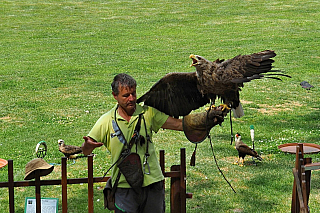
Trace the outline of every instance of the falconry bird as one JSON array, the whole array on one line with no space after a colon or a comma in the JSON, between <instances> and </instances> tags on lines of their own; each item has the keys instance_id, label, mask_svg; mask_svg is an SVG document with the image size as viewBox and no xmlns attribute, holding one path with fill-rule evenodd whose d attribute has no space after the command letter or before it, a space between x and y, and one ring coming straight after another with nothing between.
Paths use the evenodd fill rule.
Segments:
<instances>
[{"instance_id":1,"label":"falconry bird","mask_svg":"<svg viewBox=\"0 0 320 213\"><path fill-rule=\"evenodd\" d=\"M262 161L262 159L254 149L252 149L247 145L241 141L241 136L238 132L235 136L235 148L237 149L239 158L238 161L234 162L240 166L243 166L244 159L246 155L249 155L254 157L261 161Z\"/></svg>"},{"instance_id":2,"label":"falconry bird","mask_svg":"<svg viewBox=\"0 0 320 213\"><path fill-rule=\"evenodd\" d=\"M180 73L170 73L166 75L153 85L151 89L138 99L138 103L143 102L147 105L155 108L171 116L176 117L188 115L191 111L210 103L214 104L216 98L220 98L223 102L224 108L232 108L235 117L239 117L243 116L243 111L240 103L239 94L240 88L243 87L243 83L256 79L269 78L280 80L277 76L291 77L281 73L273 73L280 70L272 70L274 60L270 59L276 56L275 52L271 50L267 50L249 55L240 55L228 60L216 60L212 62L199 55L190 55L192 62L191 66L196 68L196 72Z\"/></svg>"},{"instance_id":3,"label":"falconry bird","mask_svg":"<svg viewBox=\"0 0 320 213\"><path fill-rule=\"evenodd\" d=\"M59 151L63 153L68 159L76 158L77 153L78 154L81 154L82 152L82 148L77 146L69 145L65 145L64 140L60 139L58 141L59 147Z\"/></svg>"}]
</instances>

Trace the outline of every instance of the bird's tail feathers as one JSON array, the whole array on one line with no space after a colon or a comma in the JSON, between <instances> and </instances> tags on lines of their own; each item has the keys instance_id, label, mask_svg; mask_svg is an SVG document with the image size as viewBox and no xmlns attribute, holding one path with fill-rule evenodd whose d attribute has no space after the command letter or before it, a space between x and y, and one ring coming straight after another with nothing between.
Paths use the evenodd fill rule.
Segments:
<instances>
[{"instance_id":1,"label":"bird's tail feathers","mask_svg":"<svg viewBox=\"0 0 320 213\"><path fill-rule=\"evenodd\" d=\"M252 152L252 156L256 158L260 161L262 161L263 160L259 154L258 156L258 153L253 149L251 149Z\"/></svg>"},{"instance_id":2,"label":"bird's tail feathers","mask_svg":"<svg viewBox=\"0 0 320 213\"><path fill-rule=\"evenodd\" d=\"M258 155L256 158L260 161L264 160L261 158L262 157Z\"/></svg>"},{"instance_id":3,"label":"bird's tail feathers","mask_svg":"<svg viewBox=\"0 0 320 213\"><path fill-rule=\"evenodd\" d=\"M239 103L239 106L235 109L232 108L233 114L235 118L239 118L245 115L244 114L244 113L241 103Z\"/></svg>"}]
</instances>

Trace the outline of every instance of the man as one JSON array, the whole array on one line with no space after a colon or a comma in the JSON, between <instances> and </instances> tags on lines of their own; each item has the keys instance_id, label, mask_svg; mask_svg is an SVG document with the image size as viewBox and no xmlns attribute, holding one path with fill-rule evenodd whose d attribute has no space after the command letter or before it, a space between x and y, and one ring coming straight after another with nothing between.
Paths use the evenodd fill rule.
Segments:
<instances>
[{"instance_id":1,"label":"man","mask_svg":"<svg viewBox=\"0 0 320 213\"><path fill-rule=\"evenodd\" d=\"M137 143L132 146L131 152L136 152L140 157L142 161L141 163L146 165L144 173L142 188L142 192L138 194L130 186L122 174L118 182L118 187L115 194L115 204L116 208L115 212L128 212L126 213L146 212L161 213L165 211L165 204L163 182L164 177L157 159L153 143L146 140L148 135L152 142L152 132L157 132L160 128L183 131L185 124L183 124L182 119L177 119L169 116L161 112L154 108L147 106L141 106L136 103L137 99L136 90L136 81L129 75L123 73L115 76L111 85L113 97L117 100L117 105L107 113L101 116L87 136L83 137L85 141L82 145L83 154L89 155L94 149L103 145L111 152L112 160L114 164L119 158L124 146L119 137L115 136L115 131L113 127L112 121L117 124L127 142L129 142L134 133L134 131L139 119L139 114L143 114L143 118L141 122L140 134L144 139L144 143ZM210 116L210 128L215 125L223 122L224 114L218 113ZM206 122L203 121L199 123L188 125L188 132L189 130L199 126L203 129L209 129L205 127ZM113 185L119 171L118 167L114 166L111 174ZM200 117L196 116L197 120Z\"/></svg>"}]
</instances>

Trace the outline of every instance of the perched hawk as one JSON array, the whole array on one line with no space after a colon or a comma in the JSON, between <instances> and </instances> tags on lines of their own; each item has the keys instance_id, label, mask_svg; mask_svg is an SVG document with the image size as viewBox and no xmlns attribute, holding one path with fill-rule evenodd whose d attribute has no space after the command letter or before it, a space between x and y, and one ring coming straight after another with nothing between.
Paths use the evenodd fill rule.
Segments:
<instances>
[{"instance_id":1,"label":"perched hawk","mask_svg":"<svg viewBox=\"0 0 320 213\"><path fill-rule=\"evenodd\" d=\"M68 159L76 158L77 153L78 154L81 154L82 152L82 148L77 146L69 145L65 145L64 140L60 139L58 141L59 147L59 151L63 153Z\"/></svg>"},{"instance_id":2,"label":"perched hawk","mask_svg":"<svg viewBox=\"0 0 320 213\"><path fill-rule=\"evenodd\" d=\"M243 83L256 79L267 78L272 78L278 80L282 80L278 76L291 77L287 75L279 73L273 73L280 70L272 70L273 58L277 55L271 50L267 50L249 55L240 55L228 60L217 60L212 62L199 55L190 55L192 62L191 66L196 67L196 72L182 73L170 73L166 75L153 85L151 89L138 99L138 103L143 102L147 105L155 108L171 116L176 117L188 115L191 111L203 106L211 101L214 105L215 98L220 98L223 102L225 107L235 109L234 114L235 117L242 117L243 111L240 103L239 94L240 88L243 87Z\"/></svg>"},{"instance_id":3,"label":"perched hawk","mask_svg":"<svg viewBox=\"0 0 320 213\"><path fill-rule=\"evenodd\" d=\"M252 149L247 145L241 141L241 136L238 132L235 136L235 148L237 149L239 158L237 162L234 164L240 164L238 165L243 166L244 159L246 155L249 155L254 157L261 161L262 161L262 159L254 149Z\"/></svg>"}]
</instances>

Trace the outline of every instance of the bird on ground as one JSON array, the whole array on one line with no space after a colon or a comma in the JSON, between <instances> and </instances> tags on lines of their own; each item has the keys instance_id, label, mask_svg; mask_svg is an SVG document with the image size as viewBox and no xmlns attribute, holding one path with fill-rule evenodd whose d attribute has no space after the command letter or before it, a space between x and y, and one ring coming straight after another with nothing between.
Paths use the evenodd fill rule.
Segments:
<instances>
[{"instance_id":1,"label":"bird on ground","mask_svg":"<svg viewBox=\"0 0 320 213\"><path fill-rule=\"evenodd\" d=\"M306 81L302 81L300 84L302 87L303 88L307 90L309 90L313 87L315 86L313 86Z\"/></svg>"},{"instance_id":2,"label":"bird on ground","mask_svg":"<svg viewBox=\"0 0 320 213\"><path fill-rule=\"evenodd\" d=\"M218 59L212 62L199 55L190 55L192 62L191 66L196 68L196 72L176 73L170 73L166 75L153 85L150 90L140 97L137 101L138 103L142 102L146 105L151 106L171 116L176 117L188 115L191 111L199 108L209 103L214 104L216 98L220 98L224 104L223 107L228 109L233 108L234 117L240 117L244 115L241 105L239 95L240 88L243 87L243 83L256 79L269 78L281 80L278 76L282 76L292 78L288 75L282 74L280 70L272 70L274 60L270 59L276 56L275 52L271 50L266 50L261 52L255 53L248 55L240 55L228 60L222 60Z\"/></svg>"},{"instance_id":3,"label":"bird on ground","mask_svg":"<svg viewBox=\"0 0 320 213\"><path fill-rule=\"evenodd\" d=\"M260 161L262 161L262 159L255 150L251 148L243 142L241 140L241 136L238 132L235 136L235 149L237 149L239 158L234 164L238 164L239 166L243 166L245 156L248 155L252 156L256 158Z\"/></svg>"},{"instance_id":4,"label":"bird on ground","mask_svg":"<svg viewBox=\"0 0 320 213\"><path fill-rule=\"evenodd\" d=\"M60 139L58 141L59 147L59 151L63 153L68 159L72 159L77 157L77 154L81 154L82 152L82 148L78 146L68 145L65 144L64 140Z\"/></svg>"}]
</instances>

